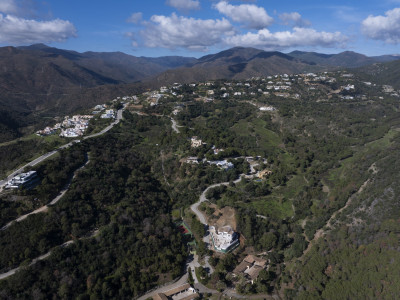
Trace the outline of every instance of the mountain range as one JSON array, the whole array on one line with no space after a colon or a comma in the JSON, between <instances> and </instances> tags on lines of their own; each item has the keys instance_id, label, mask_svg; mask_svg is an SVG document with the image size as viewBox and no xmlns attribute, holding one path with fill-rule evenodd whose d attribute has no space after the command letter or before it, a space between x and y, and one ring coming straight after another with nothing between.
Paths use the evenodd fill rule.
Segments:
<instances>
[{"instance_id":1,"label":"mountain range","mask_svg":"<svg viewBox=\"0 0 400 300\"><path fill-rule=\"evenodd\" d=\"M32 131L42 118L68 114L74 111L87 108L99 103L103 103L117 96L139 92L147 88L179 82L184 83L216 79L239 79L276 74L290 73L314 72L346 67L347 68L364 67L372 64L398 60L398 56L390 55L371 57L348 51L337 54L325 54L296 51L286 54L277 51L269 52L252 48L237 47L199 58L174 56L154 57L137 57L118 52L105 53L101 52L79 52L54 48L41 44L21 47L0 47L0 142L11 139Z\"/></svg>"}]
</instances>

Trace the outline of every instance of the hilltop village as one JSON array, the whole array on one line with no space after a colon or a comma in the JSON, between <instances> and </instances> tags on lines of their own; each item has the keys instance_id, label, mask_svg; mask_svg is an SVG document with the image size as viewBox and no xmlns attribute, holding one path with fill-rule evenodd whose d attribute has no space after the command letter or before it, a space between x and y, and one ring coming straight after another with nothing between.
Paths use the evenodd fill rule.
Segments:
<instances>
[{"instance_id":1,"label":"hilltop village","mask_svg":"<svg viewBox=\"0 0 400 300\"><path fill-rule=\"evenodd\" d=\"M376 134L377 126L362 126L364 121L351 112L343 123L336 122L332 116L345 106L360 109L376 108L381 101L390 101L390 105L399 99L400 92L389 85L377 85L347 71L290 75L285 74L244 80L218 80L187 84L178 83L132 96L119 97L106 104L100 104L81 114L62 118L54 125L36 133L41 136L58 135L63 138L79 138L82 144L87 136L99 134L105 126L114 126L104 137L103 143L115 143L120 136L124 138L122 151L126 157L138 149L143 153L141 158L135 158L135 170L128 170L122 157L110 169L117 168L119 176L128 178L125 183L110 175L117 188L126 187L141 203L141 207L152 204L159 212L159 220L152 220L152 212L140 222L144 232L135 232L133 249L143 252L145 266L135 270L136 274L146 273L132 281L135 288L135 299L174 299L217 299L215 295L236 298L254 295L283 295L283 290L293 290L295 280L290 268L306 254L318 231L331 225L331 217L347 201L331 182L346 175L335 175L340 163L355 156L353 151L361 135L363 143ZM40 197L46 190L40 186L48 184L49 169L32 167L30 171L18 174L7 182L7 192L19 197ZM167 197L158 189L156 200L145 202L143 196L137 196L151 181L147 174L154 174L158 187L164 189ZM93 234L104 224L133 224L131 215L125 213L101 222L90 224ZM80 162L79 168L90 168L91 155L102 155L93 141L76 160ZM164 251L166 256L149 255L172 241L181 247ZM76 222L69 234L74 240L83 239L83 231ZM381 124L388 114L388 110L381 109L381 120L371 115L368 121ZM85 186L78 186L80 201L87 201L91 196L84 195ZM135 188L136 173L149 172L139 177L148 180ZM107 157L95 166L101 169L111 158ZM119 112L123 116L121 124L113 123ZM157 222L167 223L173 227L155 227ZM158 204L164 196L166 203L161 209ZM100 205L111 209L117 203ZM147 253L141 243L150 243ZM94 279L90 274L87 278L88 286ZM96 187L94 197L102 198ZM163 267L164 262L174 266L169 269ZM157 239L165 239L164 244L157 244ZM85 240L96 235L85 234ZM326 110L317 111L315 105ZM113 154L108 149L105 156ZM94 210L88 204L85 209ZM118 193L113 190L108 196ZM129 129L134 133L128 137ZM112 225L116 235L116 225Z\"/></svg>"}]
</instances>

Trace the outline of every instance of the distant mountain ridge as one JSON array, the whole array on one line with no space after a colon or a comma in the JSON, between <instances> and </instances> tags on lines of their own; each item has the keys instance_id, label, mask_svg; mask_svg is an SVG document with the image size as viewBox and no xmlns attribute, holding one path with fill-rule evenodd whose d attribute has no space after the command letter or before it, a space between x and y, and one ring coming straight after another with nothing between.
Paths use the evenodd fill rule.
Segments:
<instances>
[{"instance_id":1,"label":"distant mountain ridge","mask_svg":"<svg viewBox=\"0 0 400 300\"><path fill-rule=\"evenodd\" d=\"M92 105L108 101L112 97L121 96L115 92L123 88L129 91L136 90L137 84L130 87L124 84L131 84L155 75L170 68L174 68L194 62L196 58L174 56L153 58L131 56L120 52L105 53L91 52L82 53L50 47L42 44L36 44L31 46L17 47L0 47L0 142L17 137L21 134L22 127L30 126L37 122L38 116L51 116L68 113L77 109L90 107Z\"/></svg>"},{"instance_id":2,"label":"distant mountain ridge","mask_svg":"<svg viewBox=\"0 0 400 300\"><path fill-rule=\"evenodd\" d=\"M370 57L350 51L334 54L326 54L296 51L286 54L276 51L265 51L253 48L237 47L199 58L175 56L153 57L136 57L120 52L78 52L50 47L40 43L29 46L0 48L0 141L12 139L22 134L32 131L33 126L44 116L64 115L76 110L88 108L95 104L103 103L117 96L177 82L185 83L217 79L243 79L285 73L289 74L330 70L342 67L359 67L387 61L397 61L400 57L393 55Z\"/></svg>"},{"instance_id":3,"label":"distant mountain ridge","mask_svg":"<svg viewBox=\"0 0 400 300\"><path fill-rule=\"evenodd\" d=\"M31 51L42 58L47 54L47 59L61 57L71 61L78 65L86 68L104 77L111 78L117 82L126 83L135 82L164 71L171 68L176 68L196 61L194 57L171 56L155 57L138 57L126 54L122 52L96 52L90 51L81 53L73 51L49 47L43 44L36 44L30 46L18 47L17 49L25 51Z\"/></svg>"},{"instance_id":4,"label":"distant mountain ridge","mask_svg":"<svg viewBox=\"0 0 400 300\"><path fill-rule=\"evenodd\" d=\"M327 66L321 66L301 60L280 52L275 51L269 52L253 48L235 47L218 53L204 56L198 59L195 63L182 67L168 70L154 78L150 79L158 83L169 84L176 82L191 82L215 79L243 79L253 77L287 73L289 74L313 71L319 71L326 70Z\"/></svg>"},{"instance_id":5,"label":"distant mountain ridge","mask_svg":"<svg viewBox=\"0 0 400 300\"><path fill-rule=\"evenodd\" d=\"M324 54L313 52L291 51L288 55L301 60L305 62L328 66L342 67L353 68L373 64L373 63L394 61L399 59L399 57L394 55L386 55L369 57L365 55L350 51L346 51L336 54Z\"/></svg>"},{"instance_id":6,"label":"distant mountain ridge","mask_svg":"<svg viewBox=\"0 0 400 300\"><path fill-rule=\"evenodd\" d=\"M342 67L347 68L355 68L381 62L394 61L399 59L399 56L389 55L370 57L350 51L346 51L338 54L326 54L311 52L294 51L290 53L286 54L276 51L265 51L253 48L240 47L236 47L216 53L204 56L198 59L195 63L174 69L170 69L152 79L150 79L160 84L170 84L174 82L192 82L213 79L239 79L285 73L289 74L307 72L314 72L330 70Z\"/></svg>"}]
</instances>

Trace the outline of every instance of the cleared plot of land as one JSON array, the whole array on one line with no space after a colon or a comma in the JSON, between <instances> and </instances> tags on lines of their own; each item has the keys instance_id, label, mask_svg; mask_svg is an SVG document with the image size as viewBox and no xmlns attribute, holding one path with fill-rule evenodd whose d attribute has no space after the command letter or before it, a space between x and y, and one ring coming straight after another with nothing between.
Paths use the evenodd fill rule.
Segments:
<instances>
[{"instance_id":1,"label":"cleared plot of land","mask_svg":"<svg viewBox=\"0 0 400 300\"><path fill-rule=\"evenodd\" d=\"M226 206L226 207L219 209L218 209L217 205L213 204L208 204L209 207L215 209L214 213L211 215L207 215L206 219L209 225L216 226L219 228L225 226L229 226L234 230L236 231L237 226L236 219L236 213L234 208Z\"/></svg>"},{"instance_id":2,"label":"cleared plot of land","mask_svg":"<svg viewBox=\"0 0 400 300\"><path fill-rule=\"evenodd\" d=\"M256 118L250 122L246 120L241 120L231 128L236 134L240 136L251 137L255 140L257 146L262 149L270 151L276 151L278 147L282 144L280 137L274 132L264 127L268 124L264 120Z\"/></svg>"}]
</instances>

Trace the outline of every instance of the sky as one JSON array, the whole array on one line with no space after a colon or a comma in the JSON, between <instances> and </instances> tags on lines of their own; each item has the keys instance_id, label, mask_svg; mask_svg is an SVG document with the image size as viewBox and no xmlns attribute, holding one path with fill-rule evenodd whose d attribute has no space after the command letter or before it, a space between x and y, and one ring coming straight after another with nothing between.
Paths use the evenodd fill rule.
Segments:
<instances>
[{"instance_id":1,"label":"sky","mask_svg":"<svg viewBox=\"0 0 400 300\"><path fill-rule=\"evenodd\" d=\"M286 53L294 50L309 51L324 53L338 53L344 51L353 51L370 56L389 54L400 54L400 0L355 0L351 1L289 0L282 1L248 0L115 0L0 0L0 46L17 46L41 43L54 47L82 52L88 51L105 52L119 51L136 56L147 56L154 57L172 55L199 57L237 46L252 47L269 51L280 51Z\"/></svg>"}]
</instances>

